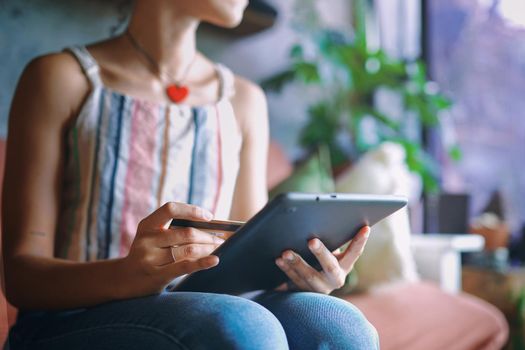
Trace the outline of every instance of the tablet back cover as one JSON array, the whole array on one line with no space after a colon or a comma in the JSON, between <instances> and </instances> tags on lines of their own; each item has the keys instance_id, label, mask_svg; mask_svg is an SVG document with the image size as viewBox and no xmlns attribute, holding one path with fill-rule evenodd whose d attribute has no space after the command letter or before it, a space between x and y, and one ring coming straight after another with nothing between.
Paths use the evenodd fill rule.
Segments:
<instances>
[{"instance_id":1,"label":"tablet back cover","mask_svg":"<svg viewBox=\"0 0 525 350\"><path fill-rule=\"evenodd\" d=\"M275 259L281 255L284 250L291 249L299 254L315 268L319 269L319 264L307 246L307 241L315 237L320 238L331 252L351 239L363 225L372 225L406 205L407 201L404 197L392 196L337 194L316 194L288 193L280 195L270 202L265 207L212 254L219 256L220 262L216 267L190 274L172 289L179 291L194 291L233 294L240 294L248 291L273 289L287 280L287 276L276 266Z\"/></svg>"}]
</instances>

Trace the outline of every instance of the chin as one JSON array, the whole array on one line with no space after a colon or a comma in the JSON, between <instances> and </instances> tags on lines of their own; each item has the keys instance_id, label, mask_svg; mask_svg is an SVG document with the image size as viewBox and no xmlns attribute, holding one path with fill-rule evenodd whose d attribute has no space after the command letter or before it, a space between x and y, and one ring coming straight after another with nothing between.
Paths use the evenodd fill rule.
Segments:
<instances>
[{"instance_id":1,"label":"chin","mask_svg":"<svg viewBox=\"0 0 525 350\"><path fill-rule=\"evenodd\" d=\"M238 26L242 21L244 12L248 4L248 1L230 0L220 0L222 5L218 7L216 13L208 18L207 21L215 25L222 27L228 28L232 28Z\"/></svg>"},{"instance_id":2,"label":"chin","mask_svg":"<svg viewBox=\"0 0 525 350\"><path fill-rule=\"evenodd\" d=\"M218 23L218 25L219 25L226 28L233 28L238 26L241 22L243 18L243 17L242 13L241 15L235 17L224 19L225 20L221 22L223 23Z\"/></svg>"}]
</instances>

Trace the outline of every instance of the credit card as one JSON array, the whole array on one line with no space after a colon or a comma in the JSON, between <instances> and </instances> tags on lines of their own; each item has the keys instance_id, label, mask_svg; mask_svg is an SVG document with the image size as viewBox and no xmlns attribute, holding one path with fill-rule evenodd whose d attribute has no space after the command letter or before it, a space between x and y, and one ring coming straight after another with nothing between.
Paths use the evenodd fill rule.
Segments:
<instances>
[{"instance_id":1,"label":"credit card","mask_svg":"<svg viewBox=\"0 0 525 350\"><path fill-rule=\"evenodd\" d=\"M220 220L204 221L198 221L182 219L173 219L171 223L170 222L170 227L192 227L198 229L204 230L219 231L234 232L238 230L245 223L238 221Z\"/></svg>"}]
</instances>

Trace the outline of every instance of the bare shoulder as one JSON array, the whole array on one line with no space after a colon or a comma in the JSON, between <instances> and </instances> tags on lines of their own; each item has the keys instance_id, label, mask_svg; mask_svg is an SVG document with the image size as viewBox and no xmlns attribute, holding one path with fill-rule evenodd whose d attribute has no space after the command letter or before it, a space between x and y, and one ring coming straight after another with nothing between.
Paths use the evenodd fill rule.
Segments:
<instances>
[{"instance_id":1,"label":"bare shoulder","mask_svg":"<svg viewBox=\"0 0 525 350\"><path fill-rule=\"evenodd\" d=\"M235 75L234 84L235 90L235 94L232 98L232 105L241 128L245 133L254 130L265 131L268 127L268 115L266 97L263 90L256 84L242 77Z\"/></svg>"},{"instance_id":2,"label":"bare shoulder","mask_svg":"<svg viewBox=\"0 0 525 350\"><path fill-rule=\"evenodd\" d=\"M250 108L254 106L256 107L262 104L266 105L266 98L263 90L256 84L241 76L235 75L234 78L235 94L232 99L232 103L241 108Z\"/></svg>"},{"instance_id":3,"label":"bare shoulder","mask_svg":"<svg viewBox=\"0 0 525 350\"><path fill-rule=\"evenodd\" d=\"M39 105L42 110L48 111L53 110L60 113L39 113L39 118L52 118L59 116L66 117L77 111L90 89L89 83L85 77L79 64L75 58L69 53L55 53L38 57L32 60L26 67L19 81L16 93L13 102L13 109L16 113L17 108L31 101L33 105Z\"/></svg>"}]
</instances>

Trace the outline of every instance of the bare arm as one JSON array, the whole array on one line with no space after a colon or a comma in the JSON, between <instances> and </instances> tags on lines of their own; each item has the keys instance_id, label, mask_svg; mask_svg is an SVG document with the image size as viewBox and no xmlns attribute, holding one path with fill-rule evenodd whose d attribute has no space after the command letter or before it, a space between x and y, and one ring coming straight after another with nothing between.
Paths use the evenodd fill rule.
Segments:
<instances>
[{"instance_id":1,"label":"bare arm","mask_svg":"<svg viewBox=\"0 0 525 350\"><path fill-rule=\"evenodd\" d=\"M236 92L232 102L242 134L243 140L240 158L240 167L235 189L230 217L235 220L246 221L259 211L266 203L268 199L267 194L266 169L269 138L268 115L266 99L262 90L257 86L241 78L236 78L235 88Z\"/></svg>"},{"instance_id":2,"label":"bare arm","mask_svg":"<svg viewBox=\"0 0 525 350\"><path fill-rule=\"evenodd\" d=\"M167 204L142 221L129 254L126 258L88 263L80 263L54 258L55 232L59 206L65 130L89 91L89 86L73 58L66 54L60 54L37 59L28 66L19 83L10 114L5 176L3 188L3 244L5 264L6 294L10 302L22 309L57 309L83 307L112 300L140 296L158 292L176 276L216 265L219 259L208 255L220 242L209 235L195 230L173 230L166 227L171 218L176 217L209 220L203 211L196 207L175 203ZM183 249L178 255L182 260L175 263L170 259L172 253L166 248L173 245L192 245L192 249Z\"/></svg>"}]
</instances>

